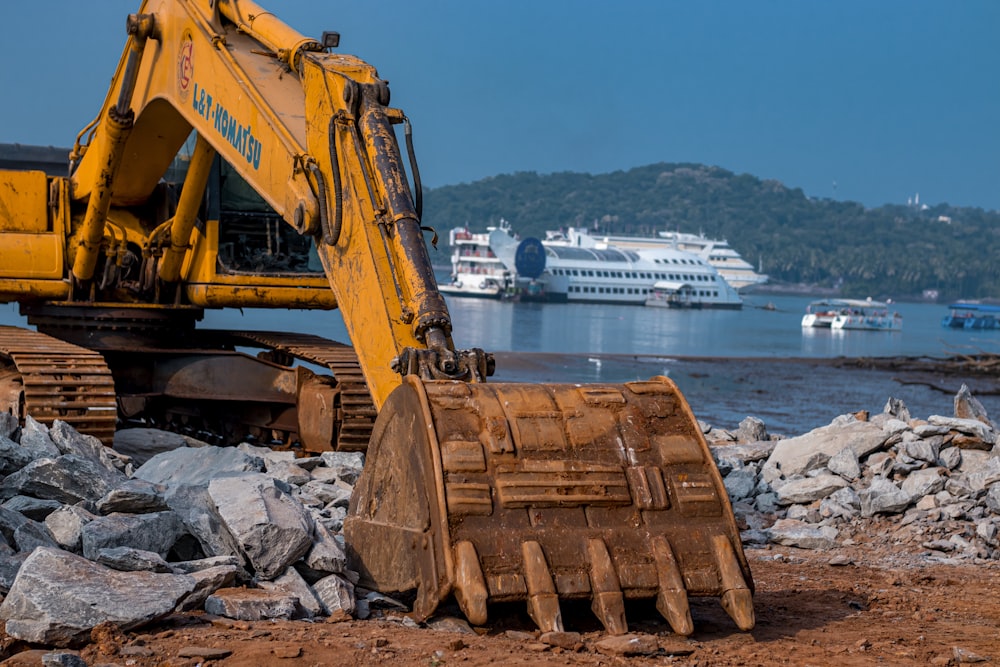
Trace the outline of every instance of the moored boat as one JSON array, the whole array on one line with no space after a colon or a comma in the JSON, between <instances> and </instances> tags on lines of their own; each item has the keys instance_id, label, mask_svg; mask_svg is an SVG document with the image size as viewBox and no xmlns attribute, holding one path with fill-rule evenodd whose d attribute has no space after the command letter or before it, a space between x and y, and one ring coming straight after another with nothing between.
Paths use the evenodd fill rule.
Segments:
<instances>
[{"instance_id":1,"label":"moored boat","mask_svg":"<svg viewBox=\"0 0 1000 667\"><path fill-rule=\"evenodd\" d=\"M801 322L802 328L829 328L835 330L884 330L893 331L902 329L902 317L898 312L890 311L888 303L870 300L846 299L825 299L809 303Z\"/></svg>"},{"instance_id":2,"label":"moored boat","mask_svg":"<svg viewBox=\"0 0 1000 667\"><path fill-rule=\"evenodd\" d=\"M674 281L657 281L653 286L645 302L645 306L654 307L683 308L701 308L701 303L695 299L693 287L686 283Z\"/></svg>"},{"instance_id":3,"label":"moored boat","mask_svg":"<svg viewBox=\"0 0 1000 667\"><path fill-rule=\"evenodd\" d=\"M959 302L948 305L950 312L942 318L942 326L950 328L959 328L981 330L1000 329L1000 306L966 302Z\"/></svg>"},{"instance_id":4,"label":"moored boat","mask_svg":"<svg viewBox=\"0 0 1000 667\"><path fill-rule=\"evenodd\" d=\"M499 227L489 227L486 232L471 232L466 228L455 228L450 231L449 240L452 251L451 262L452 266L451 279L449 283L439 285L439 290L443 293L454 296L498 299L507 296L512 290L514 279L513 274L495 254L489 244L490 233L496 229L509 229L508 223L501 218Z\"/></svg>"},{"instance_id":5,"label":"moored boat","mask_svg":"<svg viewBox=\"0 0 1000 667\"><path fill-rule=\"evenodd\" d=\"M733 288L740 291L764 284L769 280L768 276L757 270L724 240L710 239L701 234L662 231L655 237L637 237L617 235L595 235L598 245L611 246L627 250L657 249L670 248L694 254L714 267L718 272Z\"/></svg>"},{"instance_id":6,"label":"moored boat","mask_svg":"<svg viewBox=\"0 0 1000 667\"><path fill-rule=\"evenodd\" d=\"M584 230L571 228L566 235L550 233L545 240L527 239L519 243L506 231L496 230L491 235L490 243L495 253L510 268L516 267L519 285L527 277L543 283L545 299L552 301L645 305L656 283L661 283L661 290L673 290L676 301L682 301L691 307L740 309L743 301L734 288L726 282L710 264L693 254L666 247L631 250L600 244ZM525 274L525 262L517 264L517 253L527 256L527 249L538 259L535 275Z\"/></svg>"}]
</instances>

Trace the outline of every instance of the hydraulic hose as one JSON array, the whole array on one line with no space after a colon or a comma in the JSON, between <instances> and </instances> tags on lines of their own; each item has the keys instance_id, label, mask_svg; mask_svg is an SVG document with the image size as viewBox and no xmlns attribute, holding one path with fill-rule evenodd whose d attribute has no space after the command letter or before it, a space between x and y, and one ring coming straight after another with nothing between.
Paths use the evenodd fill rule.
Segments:
<instances>
[{"instance_id":1,"label":"hydraulic hose","mask_svg":"<svg viewBox=\"0 0 1000 667\"><path fill-rule=\"evenodd\" d=\"M343 213L343 193L339 162L339 149L336 128L336 115L330 118L328 129L328 142L330 149L330 159L334 190L334 218L331 225L324 226L324 241L329 245L334 245L338 242L342 227Z\"/></svg>"},{"instance_id":2,"label":"hydraulic hose","mask_svg":"<svg viewBox=\"0 0 1000 667\"><path fill-rule=\"evenodd\" d=\"M321 171L315 163L310 163L308 168L316 180L322 233L324 243L330 246L336 245L342 230L343 204L343 196L335 128L335 118L331 117L328 129L328 138L330 146L330 155L333 184L334 211L333 220L330 220L328 199L325 181Z\"/></svg>"},{"instance_id":3,"label":"hydraulic hose","mask_svg":"<svg viewBox=\"0 0 1000 667\"><path fill-rule=\"evenodd\" d=\"M422 185L413 147L412 136L412 129L411 124L408 118L404 118L404 132L409 162L414 181L414 205L418 221L422 219Z\"/></svg>"}]
</instances>

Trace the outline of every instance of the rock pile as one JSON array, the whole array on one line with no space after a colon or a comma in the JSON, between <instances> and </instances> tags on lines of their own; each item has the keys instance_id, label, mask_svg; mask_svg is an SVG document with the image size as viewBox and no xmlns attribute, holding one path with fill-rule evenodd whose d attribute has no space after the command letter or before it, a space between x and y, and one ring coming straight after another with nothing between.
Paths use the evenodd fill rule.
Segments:
<instances>
[{"instance_id":1,"label":"rock pile","mask_svg":"<svg viewBox=\"0 0 1000 667\"><path fill-rule=\"evenodd\" d=\"M830 424L794 438L770 437L761 421L748 417L734 433L704 427L742 529L744 544L753 545L772 543L809 549L825 549L869 539L879 532L887 533L897 550L919 551L929 558L1000 560L998 529L1000 510L1000 451L997 447L997 430L981 404L964 385L954 399L954 415L912 419L902 401L890 398L882 413L869 418L865 413L842 415Z\"/></svg>"},{"instance_id":2,"label":"rock pile","mask_svg":"<svg viewBox=\"0 0 1000 667\"><path fill-rule=\"evenodd\" d=\"M359 575L349 569L341 532L350 496L363 464L363 455L331 452L308 459L245 444L235 448L215 447L175 434L147 429L120 430L113 449L59 421L49 429L29 417L23 428L9 415L0 414L0 616L10 637L61 648L86 641L94 627L108 622L127 631L176 611L196 610L240 620L368 616L373 608L406 608L395 600L355 587ZM939 558L1000 559L1000 460L996 429L980 403L964 387L955 398L955 416L912 419L902 402L890 398L882 415L843 415L828 425L794 438L771 436L762 421L749 417L733 432L703 426L748 545L778 544L818 550L870 539L887 516L891 541Z\"/></svg>"},{"instance_id":3,"label":"rock pile","mask_svg":"<svg viewBox=\"0 0 1000 667\"><path fill-rule=\"evenodd\" d=\"M308 618L333 615L365 617L371 604L400 605L387 597L354 589L359 576L348 568L340 531L353 485L363 466L362 454L329 452L313 458L294 458L294 454L245 445L234 448L213 447L180 435L145 429L120 430L113 449L57 420L50 429L29 417L23 429L11 415L0 415L0 591L5 595L0 611L8 636L50 646L70 646L86 639L95 626L107 622L129 630L172 612L198 609L240 620Z\"/></svg>"}]
</instances>

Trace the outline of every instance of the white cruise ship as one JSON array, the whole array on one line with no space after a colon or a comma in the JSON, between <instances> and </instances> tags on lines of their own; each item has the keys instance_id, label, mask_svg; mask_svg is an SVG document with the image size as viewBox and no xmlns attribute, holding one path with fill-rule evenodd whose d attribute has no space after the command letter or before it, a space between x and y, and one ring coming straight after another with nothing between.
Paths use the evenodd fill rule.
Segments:
<instances>
[{"instance_id":1,"label":"white cruise ship","mask_svg":"<svg viewBox=\"0 0 1000 667\"><path fill-rule=\"evenodd\" d=\"M439 285L439 290L447 295L481 298L502 298L510 294L514 284L513 274L494 253L489 242L491 232L498 229L508 231L510 225L502 218L499 227L488 227L486 232L471 232L466 228L453 228L449 234L449 243L452 249L451 261L452 269L450 282Z\"/></svg>"},{"instance_id":2,"label":"white cruise ship","mask_svg":"<svg viewBox=\"0 0 1000 667\"><path fill-rule=\"evenodd\" d=\"M687 233L663 231L656 237L636 237L609 235L598 235L594 237L599 244L634 250L669 247L694 254L709 262L729 284L739 290L766 283L769 276L759 272L725 241L705 238L705 236Z\"/></svg>"},{"instance_id":3,"label":"white cruise ship","mask_svg":"<svg viewBox=\"0 0 1000 667\"><path fill-rule=\"evenodd\" d=\"M494 252L518 277L518 286L526 279L542 283L544 298L551 301L588 302L645 305L655 288L661 293L673 293L676 297L672 302L679 307L742 308L742 300L737 291L723 279L717 270L698 256L666 246L640 249L623 249L600 242L584 230L571 228L567 234L550 233L544 241L529 238L519 242L505 230L496 230L490 233L490 244ZM524 257L534 257L528 268Z\"/></svg>"}]
</instances>

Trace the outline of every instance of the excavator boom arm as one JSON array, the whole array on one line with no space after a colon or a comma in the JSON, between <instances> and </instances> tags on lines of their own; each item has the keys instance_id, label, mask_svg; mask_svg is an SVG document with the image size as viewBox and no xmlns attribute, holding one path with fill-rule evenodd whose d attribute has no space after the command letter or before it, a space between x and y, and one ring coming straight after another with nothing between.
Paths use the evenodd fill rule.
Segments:
<instances>
[{"instance_id":1,"label":"excavator boom arm","mask_svg":"<svg viewBox=\"0 0 1000 667\"><path fill-rule=\"evenodd\" d=\"M73 198L89 202L88 216L77 236L74 276L78 281L90 280L104 233L104 217L111 206L137 206L148 200L168 166L193 129L208 160L217 152L300 234L314 236L322 264L352 339L370 341L357 351L377 407L400 382L402 374L392 367L408 368L419 351L433 349L431 359L417 361L432 375L480 379L488 364L483 354L473 352L470 365L453 348L450 316L436 283L392 124L406 120L400 111L388 108L388 87L371 66L352 56L327 53L320 43L299 34L256 5L245 0L147 0L129 22L130 37L102 114L72 176ZM192 223L175 222L172 247L179 256L161 265L161 277L175 280ZM205 184L191 186L197 202Z\"/></svg>"}]
</instances>

